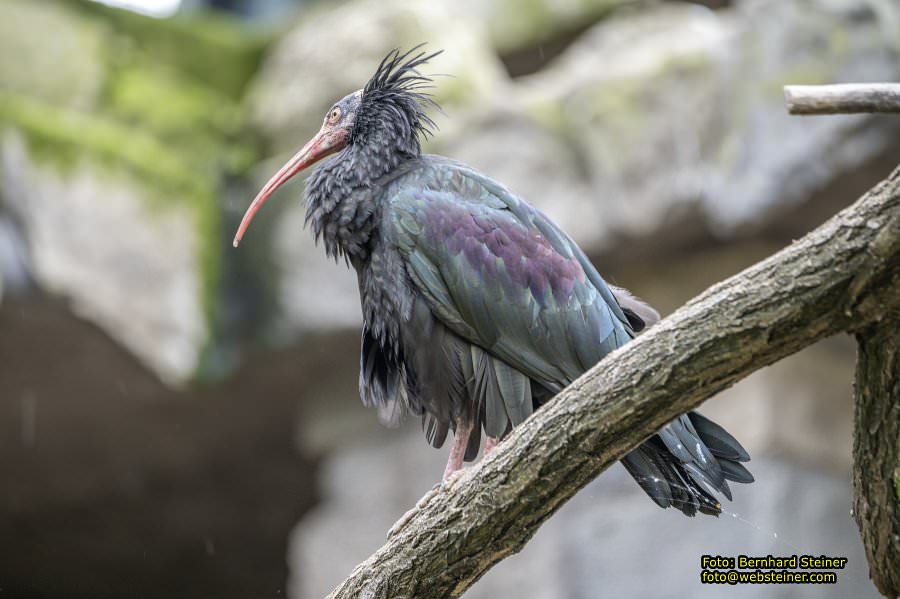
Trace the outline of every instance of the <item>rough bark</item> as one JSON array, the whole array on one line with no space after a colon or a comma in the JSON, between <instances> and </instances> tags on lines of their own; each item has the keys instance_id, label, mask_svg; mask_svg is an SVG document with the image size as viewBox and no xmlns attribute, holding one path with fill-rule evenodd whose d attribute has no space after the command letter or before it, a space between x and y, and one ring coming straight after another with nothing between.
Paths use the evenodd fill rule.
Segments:
<instances>
[{"instance_id":1,"label":"rough bark","mask_svg":"<svg viewBox=\"0 0 900 599\"><path fill-rule=\"evenodd\" d=\"M900 261L900 169L854 204L799 241L728 280L715 285L631 343L607 357L516 430L492 454L421 505L418 513L330 594L334 598L457 598L496 562L520 550L546 519L588 482L670 420L756 370L837 332L858 332L899 307Z\"/></svg>"},{"instance_id":2,"label":"rough bark","mask_svg":"<svg viewBox=\"0 0 900 599\"><path fill-rule=\"evenodd\" d=\"M873 83L869 84L845 84L806 86L797 85L785 86L784 91L787 108L790 114L801 115L848 114L859 113L900 113L900 84L892 83Z\"/></svg>"},{"instance_id":3,"label":"rough bark","mask_svg":"<svg viewBox=\"0 0 900 599\"><path fill-rule=\"evenodd\" d=\"M868 558L871 578L880 592L887 597L900 597L900 320L896 314L880 323L874 324L858 333L858 360L855 385L856 401L854 431L854 516L859 527Z\"/></svg>"}]
</instances>

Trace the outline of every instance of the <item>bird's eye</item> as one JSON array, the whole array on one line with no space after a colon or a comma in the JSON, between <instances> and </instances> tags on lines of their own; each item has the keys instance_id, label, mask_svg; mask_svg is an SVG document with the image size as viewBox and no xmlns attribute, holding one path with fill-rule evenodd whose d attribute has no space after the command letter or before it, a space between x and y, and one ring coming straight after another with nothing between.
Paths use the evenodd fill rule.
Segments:
<instances>
[{"instance_id":1,"label":"bird's eye","mask_svg":"<svg viewBox=\"0 0 900 599\"><path fill-rule=\"evenodd\" d=\"M329 122L333 123L339 120L340 116L341 116L341 112L339 108L336 107L332 109L327 118Z\"/></svg>"}]
</instances>

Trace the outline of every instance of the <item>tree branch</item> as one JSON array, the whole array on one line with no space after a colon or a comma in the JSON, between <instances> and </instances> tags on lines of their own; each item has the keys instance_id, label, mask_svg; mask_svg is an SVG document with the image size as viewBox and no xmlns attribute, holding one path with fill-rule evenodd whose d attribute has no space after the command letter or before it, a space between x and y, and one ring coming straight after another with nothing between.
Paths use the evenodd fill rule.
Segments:
<instances>
[{"instance_id":1,"label":"tree branch","mask_svg":"<svg viewBox=\"0 0 900 599\"><path fill-rule=\"evenodd\" d=\"M900 113L900 84L888 83L873 83L871 84L842 84L813 86L791 85L784 87L785 101L789 114L800 115L850 114L857 113Z\"/></svg>"},{"instance_id":2,"label":"tree branch","mask_svg":"<svg viewBox=\"0 0 900 599\"><path fill-rule=\"evenodd\" d=\"M854 429L854 466L853 475L854 497L854 515L860 531L867 554L871 578L880 592L887 597L897 597L900 593L900 402L900 318L891 318L867 328L857 334L858 346L858 361L855 384L856 404Z\"/></svg>"},{"instance_id":3,"label":"tree branch","mask_svg":"<svg viewBox=\"0 0 900 599\"><path fill-rule=\"evenodd\" d=\"M494 564L521 549L545 520L587 483L669 421L756 370L840 331L859 331L900 307L900 169L854 204L799 241L728 280L715 285L632 342L607 357L519 427L486 458L422 505L418 513L331 593L331 598L438 598L459 596Z\"/></svg>"}]
</instances>

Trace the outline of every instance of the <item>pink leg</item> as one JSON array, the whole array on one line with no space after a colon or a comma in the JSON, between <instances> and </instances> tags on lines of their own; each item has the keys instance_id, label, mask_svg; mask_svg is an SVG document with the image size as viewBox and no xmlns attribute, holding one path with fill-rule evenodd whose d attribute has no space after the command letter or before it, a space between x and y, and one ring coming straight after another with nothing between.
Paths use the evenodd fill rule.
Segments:
<instances>
[{"instance_id":1,"label":"pink leg","mask_svg":"<svg viewBox=\"0 0 900 599\"><path fill-rule=\"evenodd\" d=\"M485 444L484 449L483 455L486 456L490 454L499 442L499 440L491 436L487 436Z\"/></svg>"},{"instance_id":2,"label":"pink leg","mask_svg":"<svg viewBox=\"0 0 900 599\"><path fill-rule=\"evenodd\" d=\"M460 472L464 459L470 435L473 428L473 421L463 418L457 424L454 435L454 440L443 476L441 484L436 485L421 498L414 507L405 513L391 528L388 532L388 538L399 533L437 493L448 486L453 478Z\"/></svg>"},{"instance_id":3,"label":"pink leg","mask_svg":"<svg viewBox=\"0 0 900 599\"><path fill-rule=\"evenodd\" d=\"M468 444L473 425L471 421L463 417L456 424L456 429L454 435L454 441L442 479L445 483L453 474L461 469Z\"/></svg>"}]
</instances>

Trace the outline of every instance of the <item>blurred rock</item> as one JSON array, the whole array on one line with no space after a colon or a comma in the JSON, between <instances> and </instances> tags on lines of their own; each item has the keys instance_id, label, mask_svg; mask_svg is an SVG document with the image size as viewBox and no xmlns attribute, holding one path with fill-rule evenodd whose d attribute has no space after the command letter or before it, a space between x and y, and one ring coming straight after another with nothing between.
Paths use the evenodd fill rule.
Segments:
<instances>
[{"instance_id":1,"label":"blurred rock","mask_svg":"<svg viewBox=\"0 0 900 599\"><path fill-rule=\"evenodd\" d=\"M4 282L8 291L21 292L28 288L30 279L27 269L28 258L26 246L19 233L17 228L11 219L7 217L0 216L0 290ZM0 193L0 203L2 203L2 193Z\"/></svg>"},{"instance_id":2,"label":"blurred rock","mask_svg":"<svg viewBox=\"0 0 900 599\"><path fill-rule=\"evenodd\" d=\"M195 218L185 206L156 207L138 183L124 179L115 180L108 176L99 179L96 171L84 163L65 175L36 166L29 158L21 138L9 135L0 146L0 194L6 209L13 213L27 235L29 268L38 285L47 292L68 298L73 312L88 320L103 323L109 334L172 384L187 380L197 368L198 359L209 334L203 304L201 251L203 240L198 238ZM96 204L102 198L102 208Z\"/></svg>"},{"instance_id":3,"label":"blurred rock","mask_svg":"<svg viewBox=\"0 0 900 599\"><path fill-rule=\"evenodd\" d=\"M337 6L318 6L306 11L297 25L277 44L258 75L250 98L254 121L279 152L293 152L318 130L329 107L336 101L363 86L387 52L395 48L405 50L427 41L422 50L431 52L444 49L444 53L428 64L427 73L447 74L435 78L434 97L446 106L475 107L482 100L496 93L506 80L502 66L488 44L484 30L477 21L468 18L456 8L442 2L416 3L399 0L354 0ZM445 119L438 119L443 127Z\"/></svg>"},{"instance_id":4,"label":"blurred rock","mask_svg":"<svg viewBox=\"0 0 900 599\"><path fill-rule=\"evenodd\" d=\"M465 0L454 4L470 17L485 23L493 46L503 55L526 47L535 47L539 49L541 45L562 36L581 30L603 18L619 7L636 4L635 0L569 0L562 2L555 0L533 0L526 2L515 0L504 0L492 2L482 2L478 0Z\"/></svg>"},{"instance_id":5,"label":"blurred rock","mask_svg":"<svg viewBox=\"0 0 900 599\"><path fill-rule=\"evenodd\" d=\"M511 161L498 160L499 147L490 136L481 135L485 122L508 122L507 108L492 115L483 115L441 142L443 152L474 165L519 191L545 210L559 214L583 214L583 202L565 205L572 195L548 190L544 172L558 172L554 186L580 190L586 187L598 208L588 212L575 236L591 251L605 251L623 237L664 246L671 235L700 241L711 237L725 239L763 229L790 207L802 204L812 193L845 176L873 158L896 151L900 123L875 116L800 118L788 116L783 106L782 84L893 80L900 76L900 62L891 50L875 16L857 2L806 0L798 2L747 1L732 9L713 12L700 7L670 4L611 17L586 33L545 70L516 83L517 109L534 122L526 128L542 127L570 148L563 154L551 143L527 150L530 156L543 157L543 169L531 160L533 176L528 176L516 158L522 147L502 146L502 155L512 154ZM571 161L577 168L557 169L561 160Z\"/></svg>"},{"instance_id":6,"label":"blurred rock","mask_svg":"<svg viewBox=\"0 0 900 599\"><path fill-rule=\"evenodd\" d=\"M0 4L0 72L0 90L28 95L36 99L72 108L84 109L93 106L104 82L104 53L109 51L101 25L84 18L75 11L54 2L35 2L28 0L8 0Z\"/></svg>"},{"instance_id":7,"label":"blurred rock","mask_svg":"<svg viewBox=\"0 0 900 599\"><path fill-rule=\"evenodd\" d=\"M99 325L168 383L177 386L196 376L217 340L221 238L217 192L223 179L256 161L255 144L247 139L237 96L259 57L261 43L222 19L161 21L98 5L72 0L37 3L13 0L0 8L0 218L16 226L0 228L0 249L24 244L28 251L19 253L20 268L29 271L40 290L68 298L77 314ZM230 59L227 75L195 75L203 60L214 62Z\"/></svg>"},{"instance_id":8,"label":"blurred rock","mask_svg":"<svg viewBox=\"0 0 900 599\"><path fill-rule=\"evenodd\" d=\"M563 137L528 116L503 107L471 118L457 135L441 136L434 144L434 151L468 163L497 180L505 183L544 211L569 234L578 239L587 240L603 236L606 226L604 202L599 201L585 174L576 148Z\"/></svg>"}]
</instances>

